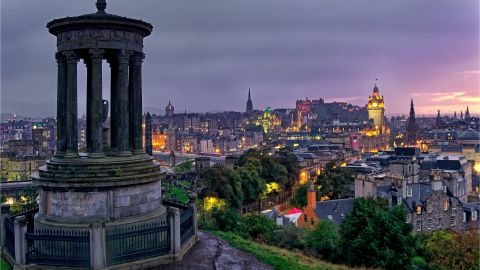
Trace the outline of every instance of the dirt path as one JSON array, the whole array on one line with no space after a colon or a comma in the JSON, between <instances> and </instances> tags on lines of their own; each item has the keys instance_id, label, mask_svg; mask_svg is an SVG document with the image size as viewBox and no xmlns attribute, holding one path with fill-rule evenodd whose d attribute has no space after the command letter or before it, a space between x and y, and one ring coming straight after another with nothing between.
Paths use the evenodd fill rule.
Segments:
<instances>
[{"instance_id":1,"label":"dirt path","mask_svg":"<svg viewBox=\"0 0 480 270\"><path fill-rule=\"evenodd\" d=\"M191 269L198 270L274 270L271 266L266 265L262 263L252 255L232 247L225 241L209 234L203 232L199 232L199 241L184 257L183 261L170 264L158 268L156 269L169 270L187 270Z\"/></svg>"}]
</instances>

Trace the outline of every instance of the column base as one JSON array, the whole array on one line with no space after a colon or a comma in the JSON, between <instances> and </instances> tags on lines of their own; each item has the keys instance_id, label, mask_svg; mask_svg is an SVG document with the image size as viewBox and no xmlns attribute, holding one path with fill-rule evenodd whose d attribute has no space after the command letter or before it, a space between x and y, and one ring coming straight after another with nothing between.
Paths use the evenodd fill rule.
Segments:
<instances>
[{"instance_id":1,"label":"column base","mask_svg":"<svg viewBox=\"0 0 480 270\"><path fill-rule=\"evenodd\" d=\"M64 157L66 153L64 152L55 152L54 157Z\"/></svg>"},{"instance_id":2,"label":"column base","mask_svg":"<svg viewBox=\"0 0 480 270\"><path fill-rule=\"evenodd\" d=\"M128 151L119 151L114 153L118 156L131 156L132 154L132 152Z\"/></svg>"},{"instance_id":3,"label":"column base","mask_svg":"<svg viewBox=\"0 0 480 270\"><path fill-rule=\"evenodd\" d=\"M76 152L68 152L64 154L63 157L66 158L78 158L79 156L80 155Z\"/></svg>"},{"instance_id":4,"label":"column base","mask_svg":"<svg viewBox=\"0 0 480 270\"><path fill-rule=\"evenodd\" d=\"M94 153L87 153L87 156L90 158L102 158L106 157L106 154L102 152L98 152Z\"/></svg>"},{"instance_id":5,"label":"column base","mask_svg":"<svg viewBox=\"0 0 480 270\"><path fill-rule=\"evenodd\" d=\"M131 151L132 154L137 155L144 154L145 152L143 150L139 149L135 149Z\"/></svg>"}]
</instances>

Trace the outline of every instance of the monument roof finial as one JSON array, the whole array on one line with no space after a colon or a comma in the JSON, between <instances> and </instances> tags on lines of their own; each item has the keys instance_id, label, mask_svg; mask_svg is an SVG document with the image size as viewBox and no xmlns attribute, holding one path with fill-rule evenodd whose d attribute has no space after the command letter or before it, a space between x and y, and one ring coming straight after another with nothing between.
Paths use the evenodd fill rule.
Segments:
<instances>
[{"instance_id":1,"label":"monument roof finial","mask_svg":"<svg viewBox=\"0 0 480 270\"><path fill-rule=\"evenodd\" d=\"M105 14L106 13L105 11L106 7L107 3L106 5L106 0L97 0L96 5L97 9L97 13Z\"/></svg>"}]
</instances>

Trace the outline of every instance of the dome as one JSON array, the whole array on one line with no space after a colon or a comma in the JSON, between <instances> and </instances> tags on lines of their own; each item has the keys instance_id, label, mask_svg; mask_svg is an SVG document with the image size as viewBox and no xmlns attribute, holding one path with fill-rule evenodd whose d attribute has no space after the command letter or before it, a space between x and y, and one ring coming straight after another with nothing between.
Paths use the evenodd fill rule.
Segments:
<instances>
[{"instance_id":1,"label":"dome","mask_svg":"<svg viewBox=\"0 0 480 270\"><path fill-rule=\"evenodd\" d=\"M478 131L471 129L467 129L459 134L458 139L459 140L475 140L479 141L480 139L480 134Z\"/></svg>"},{"instance_id":2,"label":"dome","mask_svg":"<svg viewBox=\"0 0 480 270\"><path fill-rule=\"evenodd\" d=\"M168 104L166 107L166 111L173 111L174 109L173 104L172 106L170 100Z\"/></svg>"}]
</instances>

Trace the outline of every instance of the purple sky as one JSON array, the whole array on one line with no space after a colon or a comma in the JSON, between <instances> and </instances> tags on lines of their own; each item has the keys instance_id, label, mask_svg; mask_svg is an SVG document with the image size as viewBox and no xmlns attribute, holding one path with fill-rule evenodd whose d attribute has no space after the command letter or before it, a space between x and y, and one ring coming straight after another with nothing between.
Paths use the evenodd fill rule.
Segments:
<instances>
[{"instance_id":1,"label":"purple sky","mask_svg":"<svg viewBox=\"0 0 480 270\"><path fill-rule=\"evenodd\" d=\"M378 85L385 98L387 114L408 113L410 98L414 98L417 114L433 115L439 108L443 113L464 110L468 104L471 112L480 113L479 20L479 0L452 1L448 0L360 0L350 1L328 0L201 0L136 0L107 0L107 12L151 22L155 31L145 40L144 85L144 110L163 112L169 98L177 111L244 110L248 89L252 89L254 108L275 107L294 107L296 99L308 97L349 102L363 106L372 90L375 78L379 78ZM55 18L95 12L94 0L71 1L59 0L1 0L1 111L26 115L55 116L56 80L55 39L45 28L46 23ZM79 111L83 114L85 105L85 70L83 64L79 63Z\"/></svg>"}]
</instances>

